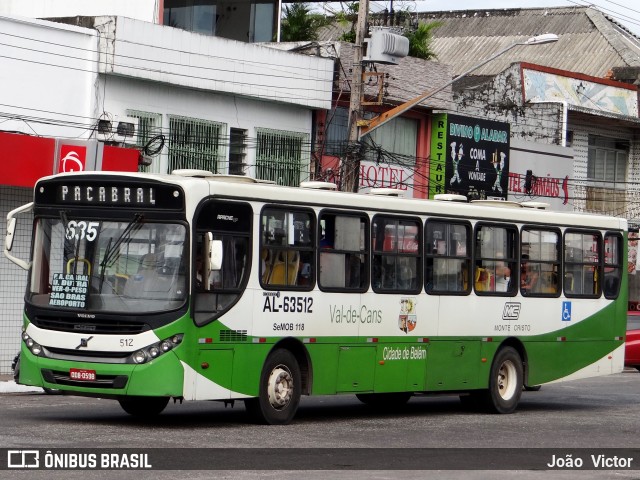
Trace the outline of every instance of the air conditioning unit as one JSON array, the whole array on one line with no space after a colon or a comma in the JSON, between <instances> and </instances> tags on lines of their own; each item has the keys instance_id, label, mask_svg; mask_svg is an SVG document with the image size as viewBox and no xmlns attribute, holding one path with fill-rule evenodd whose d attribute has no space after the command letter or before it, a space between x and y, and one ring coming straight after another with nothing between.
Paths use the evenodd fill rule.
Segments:
<instances>
[{"instance_id":1,"label":"air conditioning unit","mask_svg":"<svg viewBox=\"0 0 640 480\"><path fill-rule=\"evenodd\" d=\"M389 28L382 27L378 27L372 30L371 38L364 40L367 44L367 56L363 58L364 61L369 62L387 64L397 64L399 59L408 55L409 49L409 42L408 38L402 35L391 32Z\"/></svg>"},{"instance_id":2,"label":"air conditioning unit","mask_svg":"<svg viewBox=\"0 0 640 480\"><path fill-rule=\"evenodd\" d=\"M104 142L108 141L112 141L113 137L113 130L112 121L107 119L100 119L97 126L96 135L97 139Z\"/></svg>"},{"instance_id":3,"label":"air conditioning unit","mask_svg":"<svg viewBox=\"0 0 640 480\"><path fill-rule=\"evenodd\" d=\"M115 133L115 141L125 143L136 144L139 125L139 121L137 118L129 117L120 117L116 116L114 119Z\"/></svg>"},{"instance_id":4,"label":"air conditioning unit","mask_svg":"<svg viewBox=\"0 0 640 480\"><path fill-rule=\"evenodd\" d=\"M113 120L107 119L99 119L96 132L97 139L104 142L113 142L135 144L137 139L139 121L137 118L121 116L114 116Z\"/></svg>"}]
</instances>

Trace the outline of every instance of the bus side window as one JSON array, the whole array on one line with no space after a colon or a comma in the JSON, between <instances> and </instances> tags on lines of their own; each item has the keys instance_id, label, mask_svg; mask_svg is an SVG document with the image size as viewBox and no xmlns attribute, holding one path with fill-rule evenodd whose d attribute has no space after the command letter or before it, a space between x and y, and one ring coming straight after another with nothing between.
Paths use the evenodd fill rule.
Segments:
<instances>
[{"instance_id":1,"label":"bus side window","mask_svg":"<svg viewBox=\"0 0 640 480\"><path fill-rule=\"evenodd\" d=\"M495 294L512 296L516 294L516 282L512 281L516 270L518 231L514 226L503 224L490 224L480 223L476 225L475 238L475 279L474 286L477 293L486 294Z\"/></svg>"},{"instance_id":2,"label":"bus side window","mask_svg":"<svg viewBox=\"0 0 640 480\"><path fill-rule=\"evenodd\" d=\"M471 286L475 284L476 278L471 278L471 268L468 244L470 237L470 225L459 222L443 220L427 220L426 227L425 245L426 253L426 291L431 294L467 294ZM478 274L474 271L474 275Z\"/></svg>"},{"instance_id":3,"label":"bus side window","mask_svg":"<svg viewBox=\"0 0 640 480\"><path fill-rule=\"evenodd\" d=\"M595 231L566 231L564 237L564 262L565 294L584 297L595 298L601 296L601 264L603 245L601 233Z\"/></svg>"},{"instance_id":4,"label":"bus side window","mask_svg":"<svg viewBox=\"0 0 640 480\"><path fill-rule=\"evenodd\" d=\"M374 215L372 227L373 268L372 283L374 291L387 292L399 292L416 293L421 287L418 281L422 270L421 226L420 221L414 218L385 215Z\"/></svg>"},{"instance_id":5,"label":"bus side window","mask_svg":"<svg viewBox=\"0 0 640 480\"><path fill-rule=\"evenodd\" d=\"M605 235L604 246L604 279L602 287L604 294L607 299L618 298L623 268L627 266L625 261L623 261L622 256L623 249L622 244L623 240L621 235L617 233L609 233Z\"/></svg>"},{"instance_id":6,"label":"bus side window","mask_svg":"<svg viewBox=\"0 0 640 480\"><path fill-rule=\"evenodd\" d=\"M354 290L362 291L366 289L368 281L366 265L368 264L368 218L364 215L346 215L324 211L319 218L319 228L322 233L319 242L319 274L318 279L320 288Z\"/></svg>"},{"instance_id":7,"label":"bus side window","mask_svg":"<svg viewBox=\"0 0 640 480\"><path fill-rule=\"evenodd\" d=\"M261 228L260 263L260 280L263 287L274 288L310 289L313 283L315 264L314 244L315 240L315 219L311 210L299 208L275 206L262 209L260 222Z\"/></svg>"}]
</instances>

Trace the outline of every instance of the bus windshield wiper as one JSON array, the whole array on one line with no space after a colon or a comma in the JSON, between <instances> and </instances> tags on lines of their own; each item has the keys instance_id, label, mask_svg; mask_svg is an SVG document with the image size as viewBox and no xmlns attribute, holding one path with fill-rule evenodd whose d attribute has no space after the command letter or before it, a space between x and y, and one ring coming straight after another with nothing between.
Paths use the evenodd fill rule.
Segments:
<instances>
[{"instance_id":1,"label":"bus windshield wiper","mask_svg":"<svg viewBox=\"0 0 640 480\"><path fill-rule=\"evenodd\" d=\"M107 266L111 266L119 256L119 248L122 243L142 226L143 215L137 212L132 220L122 232L115 242L113 242L113 237L110 237L106 247L103 259L100 265L101 269L100 276L100 283L99 290L101 292Z\"/></svg>"}]
</instances>

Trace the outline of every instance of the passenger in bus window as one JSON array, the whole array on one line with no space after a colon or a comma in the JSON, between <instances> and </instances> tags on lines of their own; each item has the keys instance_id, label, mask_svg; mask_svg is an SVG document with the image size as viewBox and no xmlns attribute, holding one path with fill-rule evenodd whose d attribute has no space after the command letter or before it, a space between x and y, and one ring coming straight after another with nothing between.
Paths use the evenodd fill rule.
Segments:
<instances>
[{"instance_id":1,"label":"passenger in bus window","mask_svg":"<svg viewBox=\"0 0 640 480\"><path fill-rule=\"evenodd\" d=\"M500 292L507 292L509 289L509 285L511 273L511 270L503 260L496 261L495 274L495 291ZM504 258L503 252L497 252L496 257L500 259Z\"/></svg>"},{"instance_id":2,"label":"passenger in bus window","mask_svg":"<svg viewBox=\"0 0 640 480\"><path fill-rule=\"evenodd\" d=\"M524 261L521 265L521 291L526 294L529 293L534 293L536 289L539 276L537 271L531 268L531 266L528 261Z\"/></svg>"}]
</instances>

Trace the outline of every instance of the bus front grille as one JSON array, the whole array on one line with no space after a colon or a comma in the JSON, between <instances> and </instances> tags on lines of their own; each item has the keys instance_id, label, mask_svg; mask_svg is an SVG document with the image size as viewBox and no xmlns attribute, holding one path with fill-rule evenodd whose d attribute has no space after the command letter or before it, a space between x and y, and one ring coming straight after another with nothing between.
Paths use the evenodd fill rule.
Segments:
<instances>
[{"instance_id":1,"label":"bus front grille","mask_svg":"<svg viewBox=\"0 0 640 480\"><path fill-rule=\"evenodd\" d=\"M96 381L80 381L71 379L68 371L58 371L46 369L42 369L42 375L46 382L53 384L60 385L80 387L91 388L114 389L122 389L126 387L128 380L128 376L124 375L96 375Z\"/></svg>"},{"instance_id":2,"label":"bus front grille","mask_svg":"<svg viewBox=\"0 0 640 480\"><path fill-rule=\"evenodd\" d=\"M48 346L45 347L46 357L61 360L84 361L103 363L123 363L130 356L132 352L115 352L101 351L79 350L65 349Z\"/></svg>"},{"instance_id":3,"label":"bus front grille","mask_svg":"<svg viewBox=\"0 0 640 480\"><path fill-rule=\"evenodd\" d=\"M125 322L114 320L101 320L95 319L87 320L75 318L68 318L53 316L36 316L33 320L33 324L38 327L44 329L67 332L80 333L111 334L136 334L152 329L149 325L142 323Z\"/></svg>"}]
</instances>

